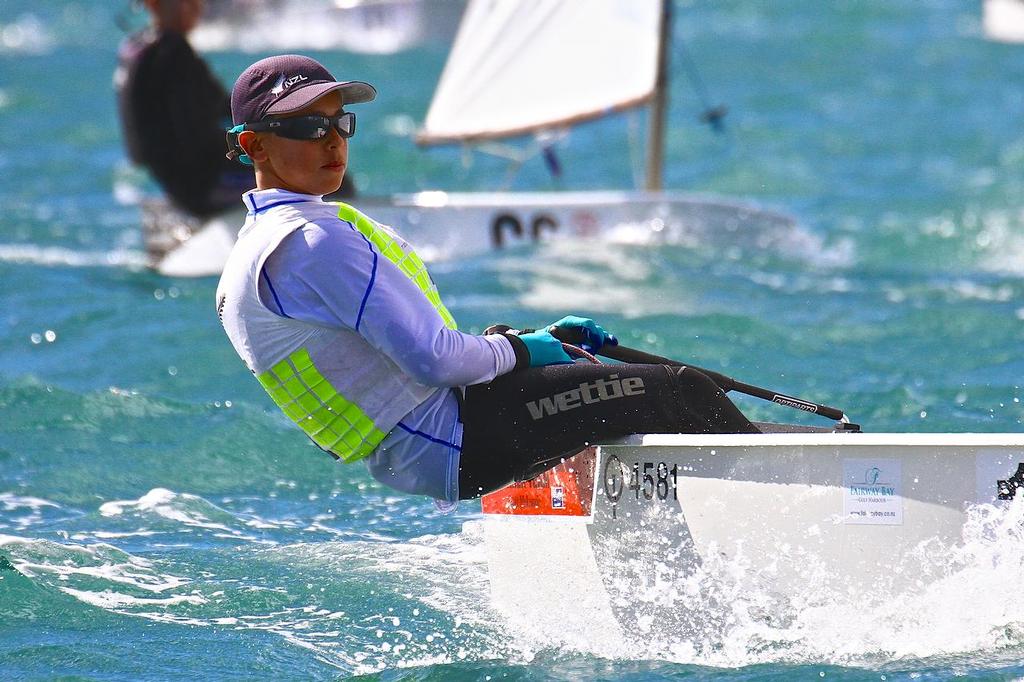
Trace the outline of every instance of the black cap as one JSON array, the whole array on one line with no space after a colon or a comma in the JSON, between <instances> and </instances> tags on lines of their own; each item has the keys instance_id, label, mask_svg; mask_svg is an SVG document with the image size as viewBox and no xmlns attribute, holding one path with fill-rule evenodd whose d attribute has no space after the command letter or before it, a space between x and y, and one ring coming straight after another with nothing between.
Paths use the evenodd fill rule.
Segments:
<instances>
[{"instance_id":1,"label":"black cap","mask_svg":"<svg viewBox=\"0 0 1024 682\"><path fill-rule=\"evenodd\" d=\"M367 83L359 81L339 82L316 60L300 55L280 55L263 59L249 66L237 79L231 92L231 112L234 125L257 122L270 115L290 113L301 109L325 94L336 90L341 92L343 105L372 101L376 95L375 89Z\"/></svg>"}]
</instances>

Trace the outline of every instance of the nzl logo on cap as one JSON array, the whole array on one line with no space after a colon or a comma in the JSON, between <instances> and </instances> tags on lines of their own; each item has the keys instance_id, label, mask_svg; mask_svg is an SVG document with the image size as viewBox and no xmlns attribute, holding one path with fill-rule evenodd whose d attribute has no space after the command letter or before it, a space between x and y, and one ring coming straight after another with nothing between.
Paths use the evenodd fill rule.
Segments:
<instances>
[{"instance_id":1,"label":"nzl logo on cap","mask_svg":"<svg viewBox=\"0 0 1024 682\"><path fill-rule=\"evenodd\" d=\"M301 75L286 77L283 73L278 79L271 91L272 94L279 94L296 84L303 81L308 80L308 77Z\"/></svg>"}]
</instances>

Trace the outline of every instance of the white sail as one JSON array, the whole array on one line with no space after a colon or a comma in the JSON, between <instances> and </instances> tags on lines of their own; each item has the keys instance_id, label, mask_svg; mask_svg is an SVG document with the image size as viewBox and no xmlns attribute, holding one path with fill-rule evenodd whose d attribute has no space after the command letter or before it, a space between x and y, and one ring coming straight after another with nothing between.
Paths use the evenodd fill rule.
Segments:
<instances>
[{"instance_id":1,"label":"white sail","mask_svg":"<svg viewBox=\"0 0 1024 682\"><path fill-rule=\"evenodd\" d=\"M418 140L427 144L511 136L599 117L613 111L644 104L652 98L656 86L661 13L661 0L470 0Z\"/></svg>"}]
</instances>

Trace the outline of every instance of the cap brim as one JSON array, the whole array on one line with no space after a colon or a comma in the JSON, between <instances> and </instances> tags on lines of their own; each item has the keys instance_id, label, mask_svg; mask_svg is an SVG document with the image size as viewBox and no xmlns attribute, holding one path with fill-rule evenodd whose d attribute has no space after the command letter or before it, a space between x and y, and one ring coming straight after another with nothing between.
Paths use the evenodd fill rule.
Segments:
<instances>
[{"instance_id":1,"label":"cap brim","mask_svg":"<svg viewBox=\"0 0 1024 682\"><path fill-rule=\"evenodd\" d=\"M302 109L326 94L335 91L341 91L343 105L362 103L372 101L376 96L376 91L370 84L359 81L349 81L345 82L323 82L308 85L297 90L280 99L267 110L267 114L282 114L291 113Z\"/></svg>"}]
</instances>

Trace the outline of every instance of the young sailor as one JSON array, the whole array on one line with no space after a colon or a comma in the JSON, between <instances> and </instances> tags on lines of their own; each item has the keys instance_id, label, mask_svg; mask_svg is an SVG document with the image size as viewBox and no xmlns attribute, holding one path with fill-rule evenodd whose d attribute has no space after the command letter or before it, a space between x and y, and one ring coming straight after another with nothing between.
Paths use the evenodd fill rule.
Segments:
<instances>
[{"instance_id":1,"label":"young sailor","mask_svg":"<svg viewBox=\"0 0 1024 682\"><path fill-rule=\"evenodd\" d=\"M284 55L258 61L243 72L233 87L231 105L234 126L229 132L229 154L254 165L257 188L242 196L249 213L221 277L216 298L218 313L232 345L275 402L319 447L348 463L363 459L375 479L393 488L447 502L471 498L537 474L592 442L639 432L754 432L754 427L706 376L694 371L663 366L575 364L548 330L560 329L580 335L595 349L613 338L591 319L568 316L541 331L476 335L460 333L419 256L397 233L346 204L324 202L322 196L337 190L347 167L349 138L356 132L355 115L345 107L375 99L375 88L362 81L337 81L321 64L304 56Z\"/></svg>"}]
</instances>

